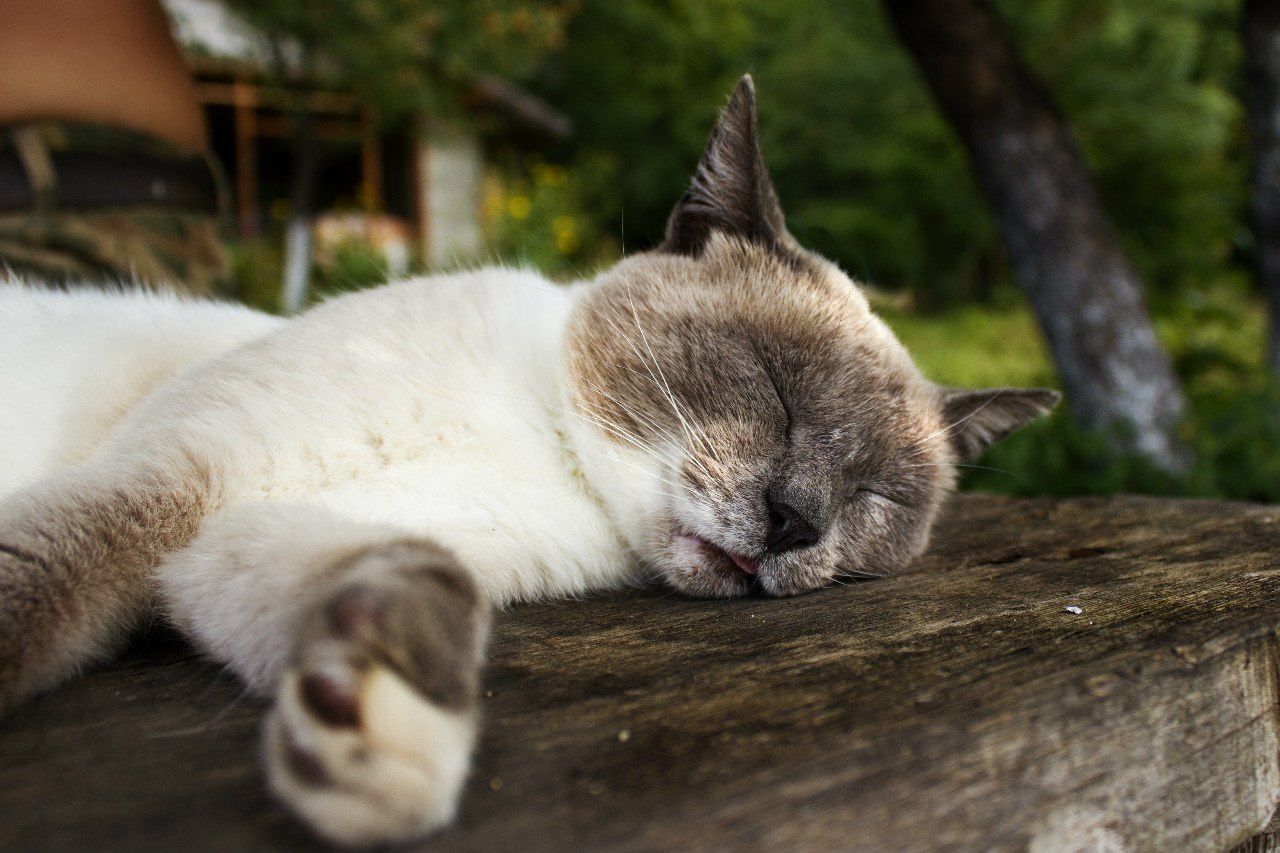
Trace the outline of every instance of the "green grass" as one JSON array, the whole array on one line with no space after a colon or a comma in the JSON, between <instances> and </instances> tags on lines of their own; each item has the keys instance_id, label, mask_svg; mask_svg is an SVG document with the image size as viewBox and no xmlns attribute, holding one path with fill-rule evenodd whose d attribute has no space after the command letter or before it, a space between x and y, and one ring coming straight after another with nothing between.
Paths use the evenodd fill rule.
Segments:
<instances>
[{"instance_id":1,"label":"green grass","mask_svg":"<svg viewBox=\"0 0 1280 853\"><path fill-rule=\"evenodd\" d=\"M1100 494L1124 491L1280 502L1280 395L1264 369L1264 311L1242 283L1226 283L1159 306L1156 316L1157 334L1170 353L1189 400L1189 411L1179 433L1194 457L1189 472L1177 478L1153 469L1140 460L1112 453L1104 437L1080 432L1065 408L993 449L974 467L965 470L962 488L1029 495ZM883 310L882 314L908 347L926 375L941 383L970 387L1010 385L1059 385L1037 324L1027 307L1016 303L1006 307L966 307L933 316Z\"/></svg>"},{"instance_id":2,"label":"green grass","mask_svg":"<svg viewBox=\"0 0 1280 853\"><path fill-rule=\"evenodd\" d=\"M931 379L942 384L967 387L1024 386L1053 386L1057 384L1056 375L1034 318L1029 311L1022 308L986 308L969 306L938 315L920 315L882 311L882 315L908 348L924 373Z\"/></svg>"}]
</instances>

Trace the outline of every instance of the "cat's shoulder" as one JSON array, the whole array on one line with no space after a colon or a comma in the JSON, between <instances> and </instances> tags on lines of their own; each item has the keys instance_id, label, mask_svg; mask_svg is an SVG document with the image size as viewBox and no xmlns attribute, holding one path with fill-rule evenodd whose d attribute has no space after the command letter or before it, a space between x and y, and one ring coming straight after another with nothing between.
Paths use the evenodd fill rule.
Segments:
<instances>
[{"instance_id":1,"label":"cat's shoulder","mask_svg":"<svg viewBox=\"0 0 1280 853\"><path fill-rule=\"evenodd\" d=\"M303 325L352 328L376 324L389 334L427 326L459 331L479 325L495 330L510 326L561 322L574 300L575 287L555 283L537 272L519 267L487 266L456 272L411 277L330 299L302 315Z\"/></svg>"},{"instance_id":2,"label":"cat's shoulder","mask_svg":"<svg viewBox=\"0 0 1280 853\"><path fill-rule=\"evenodd\" d=\"M0 283L0 326L10 335L21 332L44 335L64 333L73 328L103 332L113 329L133 331L135 327L233 330L241 335L266 332L280 323L278 318L236 303L185 296L166 291L140 288L102 287L55 288L31 282Z\"/></svg>"}]
</instances>

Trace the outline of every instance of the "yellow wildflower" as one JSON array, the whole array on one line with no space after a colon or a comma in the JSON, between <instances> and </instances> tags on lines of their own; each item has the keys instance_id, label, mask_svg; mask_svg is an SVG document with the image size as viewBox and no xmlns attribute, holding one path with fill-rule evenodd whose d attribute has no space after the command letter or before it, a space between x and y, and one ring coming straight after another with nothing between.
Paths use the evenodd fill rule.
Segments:
<instances>
[{"instance_id":1,"label":"yellow wildflower","mask_svg":"<svg viewBox=\"0 0 1280 853\"><path fill-rule=\"evenodd\" d=\"M519 220L523 220L527 219L531 212L532 206L531 200L526 196L520 195L513 195L507 201L507 212L513 218Z\"/></svg>"}]
</instances>

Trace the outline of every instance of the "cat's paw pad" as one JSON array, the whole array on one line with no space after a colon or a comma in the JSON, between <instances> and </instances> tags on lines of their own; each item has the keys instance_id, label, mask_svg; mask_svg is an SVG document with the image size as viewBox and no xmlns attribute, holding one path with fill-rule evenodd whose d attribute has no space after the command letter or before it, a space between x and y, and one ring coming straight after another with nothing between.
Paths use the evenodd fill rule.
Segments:
<instances>
[{"instance_id":1,"label":"cat's paw pad","mask_svg":"<svg viewBox=\"0 0 1280 853\"><path fill-rule=\"evenodd\" d=\"M418 838L451 822L466 773L475 725L470 717L445 710L432 703L388 669L377 664L364 668L335 661L306 670L288 673L275 706L266 723L266 766L270 787L324 838L341 844L360 845Z\"/></svg>"},{"instance_id":2,"label":"cat's paw pad","mask_svg":"<svg viewBox=\"0 0 1280 853\"><path fill-rule=\"evenodd\" d=\"M267 776L272 789L318 833L331 841L352 845L407 840L427 834L451 821L466 774L475 731L475 705L487 612L476 586L447 552L428 544L400 542L362 554L343 567L344 584L308 617L302 629L294 664L281 681L277 702L265 726Z\"/></svg>"}]
</instances>

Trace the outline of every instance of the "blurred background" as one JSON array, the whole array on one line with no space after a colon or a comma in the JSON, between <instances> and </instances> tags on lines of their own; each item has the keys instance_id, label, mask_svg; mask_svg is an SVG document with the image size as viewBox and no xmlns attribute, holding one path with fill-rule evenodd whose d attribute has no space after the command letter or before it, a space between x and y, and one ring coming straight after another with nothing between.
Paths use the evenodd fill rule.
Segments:
<instances>
[{"instance_id":1,"label":"blurred background","mask_svg":"<svg viewBox=\"0 0 1280 853\"><path fill-rule=\"evenodd\" d=\"M101 33L92 16L136 14L140 32L170 31L176 58L166 64L117 40L120 67L146 62L152 81L171 80L198 108L201 130L177 106L145 121L119 113L145 104L160 82L141 83L98 109L2 108L19 95L0 87L0 120L24 130L32 121L123 126L164 138L175 151L152 158L157 175L184 158L201 163L188 205L219 228L208 288L274 312L409 273L493 260L529 264L561 280L576 278L657 241L731 87L745 70L757 79L764 150L794 236L869 286L873 300L932 380L962 386L1043 385L1066 388L1069 405L965 470L964 488L1025 494L1145 492L1280 502L1280 359L1269 342L1268 300L1280 307L1280 16L1275 3L1232 0L839 0L119 0L7 0L0 26L42 61L80 32ZM0 166L0 260L56 278L4 240L6 218L30 241L39 194L5 206ZM49 160L70 192L78 136L63 133ZM13 154L33 187L44 149L14 133ZM92 78L104 72L72 57L59 65ZM156 200L181 182L149 179Z\"/></svg>"}]
</instances>

